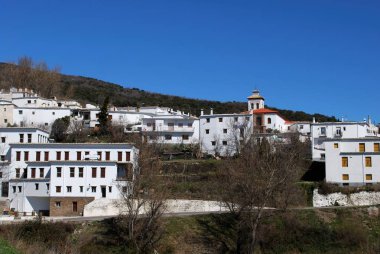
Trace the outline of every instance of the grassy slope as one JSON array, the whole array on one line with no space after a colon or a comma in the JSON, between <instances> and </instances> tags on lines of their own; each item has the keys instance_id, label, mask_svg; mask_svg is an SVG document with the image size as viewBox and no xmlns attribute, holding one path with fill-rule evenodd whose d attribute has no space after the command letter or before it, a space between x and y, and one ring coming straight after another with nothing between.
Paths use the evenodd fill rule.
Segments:
<instances>
[{"instance_id":1,"label":"grassy slope","mask_svg":"<svg viewBox=\"0 0 380 254\"><path fill-rule=\"evenodd\" d=\"M15 248L10 245L9 244L8 242L0 238L0 253L3 254L19 254L20 252L15 249Z\"/></svg>"}]
</instances>

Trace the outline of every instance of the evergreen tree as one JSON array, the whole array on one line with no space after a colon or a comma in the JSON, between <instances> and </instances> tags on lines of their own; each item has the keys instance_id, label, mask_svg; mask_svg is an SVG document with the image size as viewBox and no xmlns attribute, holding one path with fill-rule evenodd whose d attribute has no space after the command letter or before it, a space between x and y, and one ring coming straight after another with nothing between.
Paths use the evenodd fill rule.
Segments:
<instances>
[{"instance_id":1,"label":"evergreen tree","mask_svg":"<svg viewBox=\"0 0 380 254\"><path fill-rule=\"evenodd\" d=\"M109 96L107 96L104 101L100 111L98 120L99 122L99 134L104 135L109 133L109 127L108 110L109 100Z\"/></svg>"}]
</instances>

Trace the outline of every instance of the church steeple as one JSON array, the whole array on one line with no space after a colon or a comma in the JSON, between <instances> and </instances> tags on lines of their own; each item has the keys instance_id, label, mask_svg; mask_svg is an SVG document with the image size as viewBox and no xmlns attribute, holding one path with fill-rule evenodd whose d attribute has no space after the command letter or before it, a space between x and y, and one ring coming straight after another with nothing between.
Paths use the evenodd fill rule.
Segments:
<instances>
[{"instance_id":1,"label":"church steeple","mask_svg":"<svg viewBox=\"0 0 380 254\"><path fill-rule=\"evenodd\" d=\"M260 95L259 90L255 89L252 94L252 95L247 98L248 100L248 110L255 110L259 109L264 108L264 98Z\"/></svg>"}]
</instances>

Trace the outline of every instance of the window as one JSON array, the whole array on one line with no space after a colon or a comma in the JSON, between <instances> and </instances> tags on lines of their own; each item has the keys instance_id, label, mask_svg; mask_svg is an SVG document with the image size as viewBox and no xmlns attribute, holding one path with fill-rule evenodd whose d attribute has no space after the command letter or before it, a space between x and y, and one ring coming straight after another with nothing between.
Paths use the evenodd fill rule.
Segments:
<instances>
[{"instance_id":1,"label":"window","mask_svg":"<svg viewBox=\"0 0 380 254\"><path fill-rule=\"evenodd\" d=\"M103 167L99 169L101 169L101 178L105 178L106 170L107 169Z\"/></svg>"},{"instance_id":2,"label":"window","mask_svg":"<svg viewBox=\"0 0 380 254\"><path fill-rule=\"evenodd\" d=\"M82 194L83 190L83 186L79 186L80 191Z\"/></svg>"},{"instance_id":3,"label":"window","mask_svg":"<svg viewBox=\"0 0 380 254\"><path fill-rule=\"evenodd\" d=\"M370 180L368 181L372 180L372 174L366 174L366 180Z\"/></svg>"},{"instance_id":4,"label":"window","mask_svg":"<svg viewBox=\"0 0 380 254\"><path fill-rule=\"evenodd\" d=\"M24 153L24 161L29 161L29 153L30 152L26 151Z\"/></svg>"},{"instance_id":5,"label":"window","mask_svg":"<svg viewBox=\"0 0 380 254\"><path fill-rule=\"evenodd\" d=\"M165 135L165 140L171 140L172 138L172 136L170 135Z\"/></svg>"},{"instance_id":6,"label":"window","mask_svg":"<svg viewBox=\"0 0 380 254\"><path fill-rule=\"evenodd\" d=\"M52 115L55 115L55 112L52 112Z\"/></svg>"},{"instance_id":7,"label":"window","mask_svg":"<svg viewBox=\"0 0 380 254\"><path fill-rule=\"evenodd\" d=\"M68 161L69 159L69 152L67 151L65 151L65 160Z\"/></svg>"},{"instance_id":8,"label":"window","mask_svg":"<svg viewBox=\"0 0 380 254\"><path fill-rule=\"evenodd\" d=\"M89 152L87 150L85 153L85 160L89 160Z\"/></svg>"},{"instance_id":9,"label":"window","mask_svg":"<svg viewBox=\"0 0 380 254\"><path fill-rule=\"evenodd\" d=\"M72 186L67 186L67 192L71 193L72 191Z\"/></svg>"},{"instance_id":10,"label":"window","mask_svg":"<svg viewBox=\"0 0 380 254\"><path fill-rule=\"evenodd\" d=\"M63 177L62 176L62 168L61 167L57 167L57 178Z\"/></svg>"},{"instance_id":11,"label":"window","mask_svg":"<svg viewBox=\"0 0 380 254\"><path fill-rule=\"evenodd\" d=\"M4 119L4 123L7 123L7 119Z\"/></svg>"},{"instance_id":12,"label":"window","mask_svg":"<svg viewBox=\"0 0 380 254\"><path fill-rule=\"evenodd\" d=\"M56 201L55 204L56 207L60 208L61 206L61 201Z\"/></svg>"},{"instance_id":13,"label":"window","mask_svg":"<svg viewBox=\"0 0 380 254\"><path fill-rule=\"evenodd\" d=\"M24 134L19 134L19 142L22 143L24 142Z\"/></svg>"},{"instance_id":14,"label":"window","mask_svg":"<svg viewBox=\"0 0 380 254\"><path fill-rule=\"evenodd\" d=\"M6 137L1 137L1 143L5 143L6 141Z\"/></svg>"},{"instance_id":15,"label":"window","mask_svg":"<svg viewBox=\"0 0 380 254\"><path fill-rule=\"evenodd\" d=\"M148 124L147 122L147 127L151 127L152 125L153 124L149 122Z\"/></svg>"},{"instance_id":16,"label":"window","mask_svg":"<svg viewBox=\"0 0 380 254\"><path fill-rule=\"evenodd\" d=\"M215 146L216 145L216 141L211 141L212 146Z\"/></svg>"},{"instance_id":17,"label":"window","mask_svg":"<svg viewBox=\"0 0 380 254\"><path fill-rule=\"evenodd\" d=\"M227 141L222 141L223 146L224 145L227 145Z\"/></svg>"},{"instance_id":18,"label":"window","mask_svg":"<svg viewBox=\"0 0 380 254\"><path fill-rule=\"evenodd\" d=\"M182 135L182 140L189 140L189 135Z\"/></svg>"},{"instance_id":19,"label":"window","mask_svg":"<svg viewBox=\"0 0 380 254\"><path fill-rule=\"evenodd\" d=\"M365 163L366 167L372 167L372 158L370 157L365 157Z\"/></svg>"},{"instance_id":20,"label":"window","mask_svg":"<svg viewBox=\"0 0 380 254\"><path fill-rule=\"evenodd\" d=\"M178 123L178 127L181 128L183 127L183 123Z\"/></svg>"},{"instance_id":21,"label":"window","mask_svg":"<svg viewBox=\"0 0 380 254\"><path fill-rule=\"evenodd\" d=\"M365 152L365 143L359 143L359 152Z\"/></svg>"},{"instance_id":22,"label":"window","mask_svg":"<svg viewBox=\"0 0 380 254\"><path fill-rule=\"evenodd\" d=\"M102 152L98 151L100 152L97 152L99 162L100 161L102 160Z\"/></svg>"},{"instance_id":23,"label":"window","mask_svg":"<svg viewBox=\"0 0 380 254\"><path fill-rule=\"evenodd\" d=\"M82 178L83 178L83 167L80 167L79 170L79 177Z\"/></svg>"},{"instance_id":24,"label":"window","mask_svg":"<svg viewBox=\"0 0 380 254\"><path fill-rule=\"evenodd\" d=\"M31 178L36 178L36 168L31 168Z\"/></svg>"},{"instance_id":25,"label":"window","mask_svg":"<svg viewBox=\"0 0 380 254\"><path fill-rule=\"evenodd\" d=\"M110 153L108 150L106 153L106 161L109 161L110 159Z\"/></svg>"},{"instance_id":26,"label":"window","mask_svg":"<svg viewBox=\"0 0 380 254\"><path fill-rule=\"evenodd\" d=\"M118 161L122 161L122 152L118 152Z\"/></svg>"},{"instance_id":27,"label":"window","mask_svg":"<svg viewBox=\"0 0 380 254\"><path fill-rule=\"evenodd\" d=\"M209 123L210 123L210 118L206 118L206 122Z\"/></svg>"},{"instance_id":28,"label":"window","mask_svg":"<svg viewBox=\"0 0 380 254\"><path fill-rule=\"evenodd\" d=\"M272 123L271 118L267 118L267 124L271 124Z\"/></svg>"},{"instance_id":29,"label":"window","mask_svg":"<svg viewBox=\"0 0 380 254\"><path fill-rule=\"evenodd\" d=\"M209 131L211 130L207 129L205 131L206 134L209 134Z\"/></svg>"},{"instance_id":30,"label":"window","mask_svg":"<svg viewBox=\"0 0 380 254\"><path fill-rule=\"evenodd\" d=\"M127 152L125 153L126 157L126 161L130 161L130 154L132 153L128 152Z\"/></svg>"},{"instance_id":31,"label":"window","mask_svg":"<svg viewBox=\"0 0 380 254\"><path fill-rule=\"evenodd\" d=\"M12 186L13 192L14 193L16 193L16 186Z\"/></svg>"},{"instance_id":32,"label":"window","mask_svg":"<svg viewBox=\"0 0 380 254\"><path fill-rule=\"evenodd\" d=\"M342 167L348 167L348 157L342 157Z\"/></svg>"},{"instance_id":33,"label":"window","mask_svg":"<svg viewBox=\"0 0 380 254\"><path fill-rule=\"evenodd\" d=\"M380 143L374 143L374 152L380 152Z\"/></svg>"},{"instance_id":34,"label":"window","mask_svg":"<svg viewBox=\"0 0 380 254\"><path fill-rule=\"evenodd\" d=\"M61 186L56 186L56 191L57 193L61 193Z\"/></svg>"},{"instance_id":35,"label":"window","mask_svg":"<svg viewBox=\"0 0 380 254\"><path fill-rule=\"evenodd\" d=\"M36 161L40 161L41 160L40 156L41 158L41 152L37 151L36 154Z\"/></svg>"},{"instance_id":36,"label":"window","mask_svg":"<svg viewBox=\"0 0 380 254\"><path fill-rule=\"evenodd\" d=\"M343 174L342 176L342 180L346 180L345 181L349 180L349 175L347 174Z\"/></svg>"},{"instance_id":37,"label":"window","mask_svg":"<svg viewBox=\"0 0 380 254\"><path fill-rule=\"evenodd\" d=\"M109 186L109 193L112 193L112 186Z\"/></svg>"},{"instance_id":38,"label":"window","mask_svg":"<svg viewBox=\"0 0 380 254\"><path fill-rule=\"evenodd\" d=\"M256 109L259 109L259 103L256 103Z\"/></svg>"},{"instance_id":39,"label":"window","mask_svg":"<svg viewBox=\"0 0 380 254\"><path fill-rule=\"evenodd\" d=\"M78 161L81 160L81 152L79 150L77 153L77 159Z\"/></svg>"},{"instance_id":40,"label":"window","mask_svg":"<svg viewBox=\"0 0 380 254\"><path fill-rule=\"evenodd\" d=\"M61 160L61 153L62 152L58 151L56 153L56 160L59 161Z\"/></svg>"},{"instance_id":41,"label":"window","mask_svg":"<svg viewBox=\"0 0 380 254\"><path fill-rule=\"evenodd\" d=\"M70 167L70 177L73 177L71 178L75 177L75 168L74 167Z\"/></svg>"},{"instance_id":42,"label":"window","mask_svg":"<svg viewBox=\"0 0 380 254\"><path fill-rule=\"evenodd\" d=\"M227 129L223 129L223 133L226 134L227 134Z\"/></svg>"},{"instance_id":43,"label":"window","mask_svg":"<svg viewBox=\"0 0 380 254\"><path fill-rule=\"evenodd\" d=\"M27 100L27 103L30 104L31 104L31 100Z\"/></svg>"},{"instance_id":44,"label":"window","mask_svg":"<svg viewBox=\"0 0 380 254\"><path fill-rule=\"evenodd\" d=\"M32 111L32 115L35 115L35 111Z\"/></svg>"},{"instance_id":45,"label":"window","mask_svg":"<svg viewBox=\"0 0 380 254\"><path fill-rule=\"evenodd\" d=\"M92 186L91 189L93 193L96 193L96 186Z\"/></svg>"},{"instance_id":46,"label":"window","mask_svg":"<svg viewBox=\"0 0 380 254\"><path fill-rule=\"evenodd\" d=\"M45 161L49 161L49 152L45 151L47 152L44 152L44 159Z\"/></svg>"},{"instance_id":47,"label":"window","mask_svg":"<svg viewBox=\"0 0 380 254\"><path fill-rule=\"evenodd\" d=\"M46 189L49 190L50 188L50 184L48 183L46 183Z\"/></svg>"},{"instance_id":48,"label":"window","mask_svg":"<svg viewBox=\"0 0 380 254\"><path fill-rule=\"evenodd\" d=\"M190 122L186 125L190 128L192 127L192 123Z\"/></svg>"},{"instance_id":49,"label":"window","mask_svg":"<svg viewBox=\"0 0 380 254\"><path fill-rule=\"evenodd\" d=\"M24 113L22 112L24 111L20 110L18 112L20 115Z\"/></svg>"},{"instance_id":50,"label":"window","mask_svg":"<svg viewBox=\"0 0 380 254\"><path fill-rule=\"evenodd\" d=\"M125 193L128 191L128 188L125 186L122 187L122 192Z\"/></svg>"},{"instance_id":51,"label":"window","mask_svg":"<svg viewBox=\"0 0 380 254\"><path fill-rule=\"evenodd\" d=\"M96 178L97 169L98 168L94 167L92 169L92 178Z\"/></svg>"},{"instance_id":52,"label":"window","mask_svg":"<svg viewBox=\"0 0 380 254\"><path fill-rule=\"evenodd\" d=\"M339 144L338 143L334 143L334 147L335 149L339 148Z\"/></svg>"},{"instance_id":53,"label":"window","mask_svg":"<svg viewBox=\"0 0 380 254\"><path fill-rule=\"evenodd\" d=\"M238 122L238 117L234 117L234 121L237 122Z\"/></svg>"},{"instance_id":54,"label":"window","mask_svg":"<svg viewBox=\"0 0 380 254\"><path fill-rule=\"evenodd\" d=\"M20 161L21 159L21 153L22 152L18 151L16 153L16 161Z\"/></svg>"},{"instance_id":55,"label":"window","mask_svg":"<svg viewBox=\"0 0 380 254\"><path fill-rule=\"evenodd\" d=\"M21 192L22 192L22 186L18 186L18 191Z\"/></svg>"},{"instance_id":56,"label":"window","mask_svg":"<svg viewBox=\"0 0 380 254\"><path fill-rule=\"evenodd\" d=\"M20 178L20 168L17 168L15 169L16 173L16 178Z\"/></svg>"},{"instance_id":57,"label":"window","mask_svg":"<svg viewBox=\"0 0 380 254\"><path fill-rule=\"evenodd\" d=\"M305 126L301 125L299 127L300 130L303 130L303 127Z\"/></svg>"},{"instance_id":58,"label":"window","mask_svg":"<svg viewBox=\"0 0 380 254\"><path fill-rule=\"evenodd\" d=\"M1 161L5 161L5 155L0 155L0 159Z\"/></svg>"},{"instance_id":59,"label":"window","mask_svg":"<svg viewBox=\"0 0 380 254\"><path fill-rule=\"evenodd\" d=\"M326 134L326 127L321 127L320 131L320 135L325 136Z\"/></svg>"},{"instance_id":60,"label":"window","mask_svg":"<svg viewBox=\"0 0 380 254\"><path fill-rule=\"evenodd\" d=\"M223 118L219 118L219 120L218 118L219 122L223 122Z\"/></svg>"},{"instance_id":61,"label":"window","mask_svg":"<svg viewBox=\"0 0 380 254\"><path fill-rule=\"evenodd\" d=\"M341 136L342 135L341 128L342 127L337 127L336 130L336 136Z\"/></svg>"},{"instance_id":62,"label":"window","mask_svg":"<svg viewBox=\"0 0 380 254\"><path fill-rule=\"evenodd\" d=\"M39 170L40 174L40 178L43 178L44 176L44 168L40 168L40 172Z\"/></svg>"},{"instance_id":63,"label":"window","mask_svg":"<svg viewBox=\"0 0 380 254\"><path fill-rule=\"evenodd\" d=\"M35 190L39 190L39 184L37 182L35 185Z\"/></svg>"},{"instance_id":64,"label":"window","mask_svg":"<svg viewBox=\"0 0 380 254\"><path fill-rule=\"evenodd\" d=\"M32 143L32 134L28 134L28 143Z\"/></svg>"}]
</instances>

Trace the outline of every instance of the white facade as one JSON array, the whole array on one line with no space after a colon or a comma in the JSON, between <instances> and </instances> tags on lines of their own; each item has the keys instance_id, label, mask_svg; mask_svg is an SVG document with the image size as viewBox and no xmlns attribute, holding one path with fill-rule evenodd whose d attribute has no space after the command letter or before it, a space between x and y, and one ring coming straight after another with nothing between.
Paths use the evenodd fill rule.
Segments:
<instances>
[{"instance_id":1,"label":"white facade","mask_svg":"<svg viewBox=\"0 0 380 254\"><path fill-rule=\"evenodd\" d=\"M325 159L325 147L324 142L329 139L338 138L343 139L371 137L378 137L378 129L373 125L369 123L365 122L324 122L322 123L311 123L311 132L312 154L312 159L316 161L320 161Z\"/></svg>"},{"instance_id":2,"label":"white facade","mask_svg":"<svg viewBox=\"0 0 380 254\"><path fill-rule=\"evenodd\" d=\"M18 107L13 109L13 124L24 127L37 127L46 129L50 129L55 120L62 117L71 116L71 110L68 108L60 108L56 107L56 108L51 107L47 108L42 108L22 107Z\"/></svg>"},{"instance_id":3,"label":"white facade","mask_svg":"<svg viewBox=\"0 0 380 254\"><path fill-rule=\"evenodd\" d=\"M346 138L348 139L332 139L324 142L325 150L326 180L326 182L335 183L342 185L362 185L376 183L380 183L380 138L358 138L352 139Z\"/></svg>"},{"instance_id":4,"label":"white facade","mask_svg":"<svg viewBox=\"0 0 380 254\"><path fill-rule=\"evenodd\" d=\"M246 140L252 133L253 116L250 114L213 114L211 115L201 115L199 121L199 130L201 149L203 153L214 155L226 156L235 154L239 148L240 142Z\"/></svg>"},{"instance_id":5,"label":"white facade","mask_svg":"<svg viewBox=\"0 0 380 254\"><path fill-rule=\"evenodd\" d=\"M147 138L148 142L156 142L168 144L191 144L199 142L199 120L198 118L186 115L161 115L163 116L145 117L142 120L142 125L141 130Z\"/></svg>"},{"instance_id":6,"label":"white facade","mask_svg":"<svg viewBox=\"0 0 380 254\"><path fill-rule=\"evenodd\" d=\"M9 128L0 128L0 176L1 174L0 181L1 197L8 197L8 183L10 178L11 166L11 157L10 144L15 143L49 143L49 133L40 129L34 128L7 127Z\"/></svg>"},{"instance_id":7,"label":"white facade","mask_svg":"<svg viewBox=\"0 0 380 254\"><path fill-rule=\"evenodd\" d=\"M128 185L128 180L132 180L137 161L138 151L132 144L79 144L49 143L47 144L11 144L11 171L9 177L9 191L10 207L16 211L30 213L34 211L46 211L49 206L51 199L84 198L118 198L120 194L120 189Z\"/></svg>"}]
</instances>

